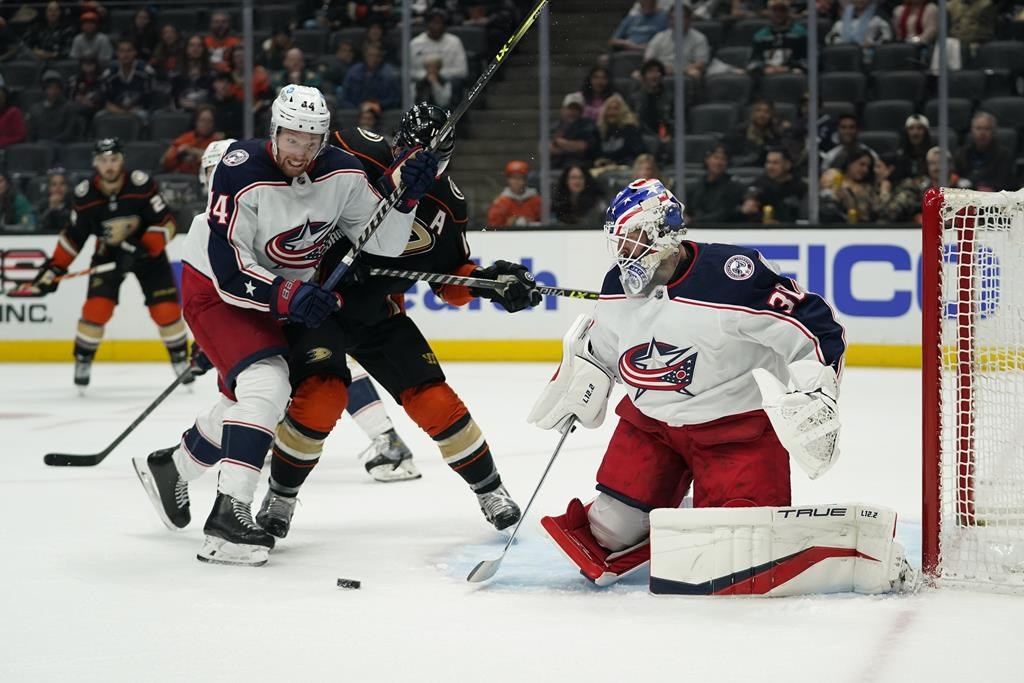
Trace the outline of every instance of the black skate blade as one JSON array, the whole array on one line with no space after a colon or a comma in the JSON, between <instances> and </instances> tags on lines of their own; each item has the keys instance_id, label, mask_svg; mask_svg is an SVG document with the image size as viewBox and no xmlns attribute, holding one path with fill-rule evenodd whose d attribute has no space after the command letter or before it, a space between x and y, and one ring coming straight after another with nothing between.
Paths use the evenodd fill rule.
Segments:
<instances>
[{"instance_id":1,"label":"black skate blade","mask_svg":"<svg viewBox=\"0 0 1024 683\"><path fill-rule=\"evenodd\" d=\"M467 582L476 583L480 583L491 579L497 572L500 566L502 558L492 560L485 560L478 563L466 578Z\"/></svg>"},{"instance_id":2,"label":"black skate blade","mask_svg":"<svg viewBox=\"0 0 1024 683\"><path fill-rule=\"evenodd\" d=\"M59 453L49 453L44 456L44 464L48 466L94 466L100 463L104 456L99 454L88 455Z\"/></svg>"}]
</instances>

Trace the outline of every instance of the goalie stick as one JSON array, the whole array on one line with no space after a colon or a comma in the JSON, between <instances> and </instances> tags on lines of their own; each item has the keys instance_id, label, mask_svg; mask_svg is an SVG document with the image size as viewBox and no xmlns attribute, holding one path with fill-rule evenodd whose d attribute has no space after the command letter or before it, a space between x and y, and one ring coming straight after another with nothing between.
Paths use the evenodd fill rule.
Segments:
<instances>
[{"instance_id":1,"label":"goalie stick","mask_svg":"<svg viewBox=\"0 0 1024 683\"><path fill-rule=\"evenodd\" d=\"M110 262L83 270L65 274L54 278L55 283L65 280L85 276L113 271L116 267L116 263ZM23 292L31 286L31 283L25 283L6 291L2 292L4 295L17 297L22 296L27 296Z\"/></svg>"},{"instance_id":2,"label":"goalie stick","mask_svg":"<svg viewBox=\"0 0 1024 683\"><path fill-rule=\"evenodd\" d=\"M490 579L495 575L514 540L520 527L542 486L567 437L575 428L576 416L571 416L561 431L561 436L538 482L536 487L512 532L500 556L492 560L485 560L478 563L468 575L466 581L474 583L479 583Z\"/></svg>"},{"instance_id":3,"label":"goalie stick","mask_svg":"<svg viewBox=\"0 0 1024 683\"><path fill-rule=\"evenodd\" d=\"M547 0L540 0L518 29L508 40L468 92L459 106L430 143L428 151L436 150L440 142L453 133L455 126L473 103L501 64L537 19ZM400 181L394 190L382 200L352 248L335 268L324 283L326 289L333 290L386 217L398 203L404 191L404 186ZM324 253L344 235L337 228L325 241Z\"/></svg>"},{"instance_id":4,"label":"goalie stick","mask_svg":"<svg viewBox=\"0 0 1024 683\"><path fill-rule=\"evenodd\" d=\"M432 284L453 285L458 285L491 289L501 291L505 289L511 282L466 276L461 276L395 269L371 268L370 275L425 281ZM599 292L537 285L536 290L546 295L581 299L596 300L600 296Z\"/></svg>"},{"instance_id":5,"label":"goalie stick","mask_svg":"<svg viewBox=\"0 0 1024 683\"><path fill-rule=\"evenodd\" d=\"M49 453L44 456L44 463L49 466L95 466L101 462L150 414L183 382L193 373L190 365L182 373L178 375L172 383L109 445L103 450L95 454L83 454Z\"/></svg>"}]
</instances>

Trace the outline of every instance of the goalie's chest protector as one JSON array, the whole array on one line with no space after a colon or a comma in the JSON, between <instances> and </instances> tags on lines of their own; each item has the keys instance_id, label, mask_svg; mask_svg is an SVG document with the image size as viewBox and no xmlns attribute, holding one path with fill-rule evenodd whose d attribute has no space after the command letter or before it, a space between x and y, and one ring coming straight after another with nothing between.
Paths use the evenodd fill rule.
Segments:
<instances>
[{"instance_id":1,"label":"goalie's chest protector","mask_svg":"<svg viewBox=\"0 0 1024 683\"><path fill-rule=\"evenodd\" d=\"M631 298L624 295L617 268L608 273L596 311L597 324L591 334L595 352L616 371L634 405L645 415L673 426L700 423L761 408L760 394L750 372L755 368L765 368L780 377L788 378L787 363L810 355L825 363L817 338L798 318L780 309L793 308L791 299L777 295L776 283L784 281L762 263L756 252L729 245L686 243L696 253L687 270L646 298Z\"/></svg>"}]
</instances>

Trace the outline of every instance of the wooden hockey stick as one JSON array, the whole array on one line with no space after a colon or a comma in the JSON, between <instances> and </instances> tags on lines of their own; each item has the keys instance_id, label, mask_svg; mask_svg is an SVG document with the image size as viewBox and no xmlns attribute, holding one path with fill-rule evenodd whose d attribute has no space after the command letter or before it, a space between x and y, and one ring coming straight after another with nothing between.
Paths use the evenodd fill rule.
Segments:
<instances>
[{"instance_id":1,"label":"wooden hockey stick","mask_svg":"<svg viewBox=\"0 0 1024 683\"><path fill-rule=\"evenodd\" d=\"M537 19L547 0L540 0L534 9L525 19L521 26L508 40L468 92L458 107L428 146L429 151L435 151L442 140L452 134L456 125L476 99L483 88L490 80L498 68ZM397 187L381 201L373 215L357 239L356 243L331 273L324 283L326 289L333 290L392 209L398 204L404 191L404 185L399 181ZM342 231L337 228L325 242L325 250L343 237Z\"/></svg>"},{"instance_id":2,"label":"wooden hockey stick","mask_svg":"<svg viewBox=\"0 0 1024 683\"><path fill-rule=\"evenodd\" d=\"M493 280L481 278L396 269L370 268L371 275L423 281L434 284L469 286L503 291L512 281ZM591 300L599 299L599 292L537 285L536 290L546 295Z\"/></svg>"},{"instance_id":3,"label":"wooden hockey stick","mask_svg":"<svg viewBox=\"0 0 1024 683\"><path fill-rule=\"evenodd\" d=\"M477 583L488 580L495 575L514 540L520 527L542 486L567 437L575 428L576 417L572 415L561 430L561 436L538 482L536 487L512 532L500 556L492 560L485 560L478 563L468 575L466 579L468 582Z\"/></svg>"},{"instance_id":4,"label":"wooden hockey stick","mask_svg":"<svg viewBox=\"0 0 1024 683\"><path fill-rule=\"evenodd\" d=\"M109 262L83 270L65 274L54 278L54 282L60 282L68 279L109 272L116 269L116 262ZM8 296L26 296L26 293L31 286L31 283L25 283L2 293Z\"/></svg>"}]
</instances>

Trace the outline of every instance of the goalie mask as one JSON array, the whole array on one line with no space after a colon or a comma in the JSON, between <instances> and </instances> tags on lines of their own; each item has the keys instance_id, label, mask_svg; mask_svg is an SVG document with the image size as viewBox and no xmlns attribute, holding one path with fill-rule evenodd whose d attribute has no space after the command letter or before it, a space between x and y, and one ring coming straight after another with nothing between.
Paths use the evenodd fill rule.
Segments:
<instances>
[{"instance_id":1,"label":"goalie mask","mask_svg":"<svg viewBox=\"0 0 1024 683\"><path fill-rule=\"evenodd\" d=\"M683 204L657 179L640 179L632 182L616 196L606 212L605 231L614 260L620 271L620 279L627 295L642 296L652 282L654 274L665 258L677 253L686 231L683 219Z\"/></svg>"},{"instance_id":2,"label":"goalie mask","mask_svg":"<svg viewBox=\"0 0 1024 683\"><path fill-rule=\"evenodd\" d=\"M272 105L270 131L273 155L276 161L278 155L277 136L280 129L284 129L313 134L321 136L321 145L314 158L322 153L327 144L327 140L330 128L330 113L323 95L318 89L306 86L289 85L282 88Z\"/></svg>"}]
</instances>

